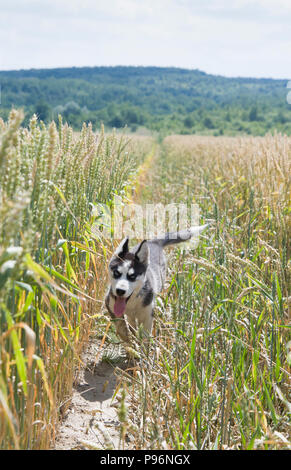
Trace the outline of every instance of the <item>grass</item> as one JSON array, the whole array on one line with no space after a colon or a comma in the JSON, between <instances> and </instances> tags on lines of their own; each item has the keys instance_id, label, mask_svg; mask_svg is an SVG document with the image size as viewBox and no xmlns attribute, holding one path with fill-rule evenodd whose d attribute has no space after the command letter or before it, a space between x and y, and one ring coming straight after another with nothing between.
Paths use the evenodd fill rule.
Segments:
<instances>
[{"instance_id":1,"label":"grass","mask_svg":"<svg viewBox=\"0 0 291 470\"><path fill-rule=\"evenodd\" d=\"M290 357L288 348L290 344L290 190L291 140L285 136L278 135L261 138L210 138L173 136L165 139L158 158L141 195L141 201L169 203L173 201L199 204L203 218L212 221L212 227L200 241L198 249L186 254L180 249L169 251L170 269L168 287L158 299L154 336L151 353L144 356L132 382L129 375L127 388L129 404L128 432L132 434L136 448L149 449L277 449L290 448Z\"/></svg>"},{"instance_id":2,"label":"grass","mask_svg":"<svg viewBox=\"0 0 291 470\"><path fill-rule=\"evenodd\" d=\"M69 402L76 369L80 363L80 354L92 331L100 337L109 329L102 313L107 261L114 246L102 236L103 224L93 207L97 202L111 207L113 195L140 203L198 203L203 220L212 221L210 230L200 239L198 248L186 253L179 247L168 251L169 267L167 286L157 300L155 324L149 354L143 342L139 344L139 361L132 374L121 370L120 447L126 447L126 435L131 434L135 449L290 449L290 185L291 139L279 134L262 138L224 138L171 136L155 144L150 137L139 137L129 142L125 135L105 135L102 128L97 136L86 124L78 134L61 121L46 126L34 117L28 129L21 127L22 113L12 110L8 123L0 122L0 448L5 449L47 449L53 444L58 423ZM117 357L108 354L107 361L118 361Z\"/></svg>"},{"instance_id":3,"label":"grass","mask_svg":"<svg viewBox=\"0 0 291 470\"><path fill-rule=\"evenodd\" d=\"M102 225L92 208L96 202L110 206L114 193L125 197L127 187L144 155L151 147L150 139L130 143L125 136L105 135L102 128L98 136L92 132L91 126L84 125L81 132L77 134L59 119L58 126L53 122L47 127L33 116L29 129L20 127L23 116L21 112L13 110L7 123L1 122L0 151L0 394L0 449L47 449L53 444L58 422L69 403L76 368L80 362L80 353L87 342L93 325L99 315L104 293L107 255L111 253L112 245L100 233Z\"/></svg>"}]
</instances>

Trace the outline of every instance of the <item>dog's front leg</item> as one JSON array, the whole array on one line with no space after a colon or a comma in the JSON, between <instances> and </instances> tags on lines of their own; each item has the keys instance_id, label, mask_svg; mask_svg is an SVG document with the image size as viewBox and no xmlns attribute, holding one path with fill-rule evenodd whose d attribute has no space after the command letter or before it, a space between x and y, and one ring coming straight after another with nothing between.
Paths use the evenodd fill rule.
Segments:
<instances>
[{"instance_id":1,"label":"dog's front leg","mask_svg":"<svg viewBox=\"0 0 291 470\"><path fill-rule=\"evenodd\" d=\"M117 333L124 342L129 343L130 341L130 337L128 327L124 319L119 319L115 321L116 329L116 331Z\"/></svg>"}]
</instances>

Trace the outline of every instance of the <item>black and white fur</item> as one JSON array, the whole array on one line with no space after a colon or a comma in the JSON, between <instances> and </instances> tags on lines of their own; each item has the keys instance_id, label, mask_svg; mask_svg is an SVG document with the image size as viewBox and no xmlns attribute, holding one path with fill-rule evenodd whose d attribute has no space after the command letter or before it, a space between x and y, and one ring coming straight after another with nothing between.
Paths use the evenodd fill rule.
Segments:
<instances>
[{"instance_id":1,"label":"black and white fur","mask_svg":"<svg viewBox=\"0 0 291 470\"><path fill-rule=\"evenodd\" d=\"M110 315L116 322L116 328L117 332L123 341L128 342L129 338L127 324L134 332L141 324L147 333L151 332L153 320L153 311L155 303L155 297L162 289L164 284L166 272L166 258L164 252L164 247L174 244L189 240L193 236L197 235L209 225L193 227L176 233L168 233L160 238L149 240L145 240L129 250L128 237L124 238L116 250L109 263L110 285L105 300L105 304Z\"/></svg>"}]
</instances>

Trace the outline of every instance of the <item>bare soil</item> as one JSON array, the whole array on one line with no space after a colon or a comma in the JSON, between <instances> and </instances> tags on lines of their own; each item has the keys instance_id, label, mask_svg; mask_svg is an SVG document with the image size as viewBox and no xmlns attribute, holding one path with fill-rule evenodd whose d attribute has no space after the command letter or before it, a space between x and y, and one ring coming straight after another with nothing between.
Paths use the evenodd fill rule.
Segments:
<instances>
[{"instance_id":1,"label":"bare soil","mask_svg":"<svg viewBox=\"0 0 291 470\"><path fill-rule=\"evenodd\" d=\"M63 421L59 427L58 433L55 444L55 450L90 449L120 449L120 425L118 417L118 410L119 402L113 397L118 381L117 375L115 373L115 366L108 362L100 361L95 363L99 348L98 340L91 340L87 349L82 358L84 366L79 372L73 391L71 402L65 414ZM125 356L118 365L119 368L124 368L128 365ZM130 441L127 448L130 448Z\"/></svg>"}]
</instances>

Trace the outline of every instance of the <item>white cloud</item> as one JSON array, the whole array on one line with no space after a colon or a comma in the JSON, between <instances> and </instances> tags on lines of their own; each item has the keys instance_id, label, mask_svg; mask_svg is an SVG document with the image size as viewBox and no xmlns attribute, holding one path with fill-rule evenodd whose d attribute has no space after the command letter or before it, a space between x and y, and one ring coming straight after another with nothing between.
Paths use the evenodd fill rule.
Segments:
<instances>
[{"instance_id":1,"label":"white cloud","mask_svg":"<svg viewBox=\"0 0 291 470\"><path fill-rule=\"evenodd\" d=\"M5 45L0 52L0 69L40 67L98 65L171 65L190 68L199 68L207 72L230 75L289 77L291 73L288 62L291 37L290 31L291 13L291 2L286 0L196 0L123 0L73 0L11 0L1 7L0 26L0 44Z\"/></svg>"}]
</instances>

